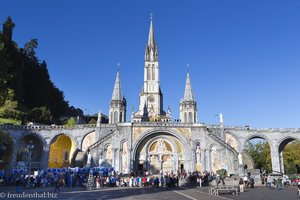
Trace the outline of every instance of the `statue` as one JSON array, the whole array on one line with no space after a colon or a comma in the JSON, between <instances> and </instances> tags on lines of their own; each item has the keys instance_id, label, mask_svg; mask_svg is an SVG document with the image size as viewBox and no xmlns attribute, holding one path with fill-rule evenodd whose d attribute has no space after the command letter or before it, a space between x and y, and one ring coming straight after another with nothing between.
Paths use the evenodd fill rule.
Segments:
<instances>
[{"instance_id":1,"label":"statue","mask_svg":"<svg viewBox=\"0 0 300 200\"><path fill-rule=\"evenodd\" d=\"M87 160L87 167L90 167L91 165L91 157L92 157L90 152L88 149Z\"/></svg>"},{"instance_id":2,"label":"statue","mask_svg":"<svg viewBox=\"0 0 300 200\"><path fill-rule=\"evenodd\" d=\"M101 112L102 111L98 112L97 123L97 127L100 127L102 115L101 116Z\"/></svg>"},{"instance_id":3,"label":"statue","mask_svg":"<svg viewBox=\"0 0 300 200\"><path fill-rule=\"evenodd\" d=\"M127 142L124 142L122 146L122 171L123 173L127 173L128 172L127 163L127 154L128 156L127 151Z\"/></svg>"},{"instance_id":4,"label":"statue","mask_svg":"<svg viewBox=\"0 0 300 200\"><path fill-rule=\"evenodd\" d=\"M196 148L196 162L199 163L200 163L201 159L201 155L200 152L201 154L200 150L200 146L197 145Z\"/></svg>"},{"instance_id":5,"label":"statue","mask_svg":"<svg viewBox=\"0 0 300 200\"><path fill-rule=\"evenodd\" d=\"M199 164L200 164L201 160L201 153L200 146L200 142L197 142L196 145L196 151L195 149L196 157L196 163Z\"/></svg>"},{"instance_id":6,"label":"statue","mask_svg":"<svg viewBox=\"0 0 300 200\"><path fill-rule=\"evenodd\" d=\"M240 152L238 155L238 159L239 165L243 165L243 163L242 154Z\"/></svg>"}]
</instances>

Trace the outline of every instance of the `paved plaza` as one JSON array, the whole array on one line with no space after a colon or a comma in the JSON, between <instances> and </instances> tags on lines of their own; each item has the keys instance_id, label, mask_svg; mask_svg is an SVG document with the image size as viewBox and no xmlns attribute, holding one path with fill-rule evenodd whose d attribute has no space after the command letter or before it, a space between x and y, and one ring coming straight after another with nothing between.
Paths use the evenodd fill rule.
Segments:
<instances>
[{"instance_id":1,"label":"paved plaza","mask_svg":"<svg viewBox=\"0 0 300 200\"><path fill-rule=\"evenodd\" d=\"M199 199L204 200L219 200L223 199L246 200L270 200L297 199L297 188L294 187L284 188L281 190L269 189L265 187L257 187L253 189L247 190L243 193L237 196L230 194L219 196L212 196L208 194L209 187L198 188L194 187L189 188L187 187L182 187L170 189L166 188L106 188L98 190L87 191L80 188L65 189L66 191L59 193L53 193L55 188L48 188L26 189L21 191L21 195L23 191L27 194L37 193L40 195L44 193L49 196L42 198L24 198L14 197L15 191L15 187L0 187L0 195L1 199L70 199L74 199L78 200L82 199L86 200L117 199L135 199L140 200L152 199L161 200L166 199L179 200L186 200L190 199L195 200Z\"/></svg>"}]
</instances>

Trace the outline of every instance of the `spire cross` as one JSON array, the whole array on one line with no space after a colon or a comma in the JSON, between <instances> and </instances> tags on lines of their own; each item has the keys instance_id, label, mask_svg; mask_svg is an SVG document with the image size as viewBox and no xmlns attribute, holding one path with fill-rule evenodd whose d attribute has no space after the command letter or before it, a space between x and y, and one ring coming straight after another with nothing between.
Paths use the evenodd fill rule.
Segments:
<instances>
[{"instance_id":1,"label":"spire cross","mask_svg":"<svg viewBox=\"0 0 300 200\"><path fill-rule=\"evenodd\" d=\"M117 66L117 71L119 71L120 67L120 63L118 61Z\"/></svg>"},{"instance_id":2,"label":"spire cross","mask_svg":"<svg viewBox=\"0 0 300 200\"><path fill-rule=\"evenodd\" d=\"M190 65L188 63L187 66L187 71L189 72Z\"/></svg>"},{"instance_id":3,"label":"spire cross","mask_svg":"<svg viewBox=\"0 0 300 200\"><path fill-rule=\"evenodd\" d=\"M152 22L153 17L153 13L150 13L150 19Z\"/></svg>"}]
</instances>

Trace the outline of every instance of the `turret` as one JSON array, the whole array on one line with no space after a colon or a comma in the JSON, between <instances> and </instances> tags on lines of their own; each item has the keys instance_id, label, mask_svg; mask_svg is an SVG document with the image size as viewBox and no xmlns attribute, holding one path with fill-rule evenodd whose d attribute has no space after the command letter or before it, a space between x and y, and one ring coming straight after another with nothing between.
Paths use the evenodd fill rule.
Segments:
<instances>
[{"instance_id":1,"label":"turret","mask_svg":"<svg viewBox=\"0 0 300 200\"><path fill-rule=\"evenodd\" d=\"M110 105L109 114L109 122L110 124L117 123L121 123L126 121L126 100L122 93L119 70L118 69L114 87L111 101Z\"/></svg>"},{"instance_id":2,"label":"turret","mask_svg":"<svg viewBox=\"0 0 300 200\"><path fill-rule=\"evenodd\" d=\"M184 93L184 97L181 99L180 104L180 121L184 123L197 123L198 119L197 114L197 104L194 97L191 84L189 70L187 73L185 89Z\"/></svg>"}]
</instances>

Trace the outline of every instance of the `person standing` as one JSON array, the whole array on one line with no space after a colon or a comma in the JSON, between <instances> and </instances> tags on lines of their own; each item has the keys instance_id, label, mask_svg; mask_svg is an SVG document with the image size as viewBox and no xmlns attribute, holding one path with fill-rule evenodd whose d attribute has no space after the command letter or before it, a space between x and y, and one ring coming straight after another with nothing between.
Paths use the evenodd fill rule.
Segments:
<instances>
[{"instance_id":1,"label":"person standing","mask_svg":"<svg viewBox=\"0 0 300 200\"><path fill-rule=\"evenodd\" d=\"M300 178L298 181L298 198L300 198Z\"/></svg>"},{"instance_id":2,"label":"person standing","mask_svg":"<svg viewBox=\"0 0 300 200\"><path fill-rule=\"evenodd\" d=\"M21 185L22 183L20 178L18 178L16 182L16 193L21 193Z\"/></svg>"},{"instance_id":3,"label":"person standing","mask_svg":"<svg viewBox=\"0 0 300 200\"><path fill-rule=\"evenodd\" d=\"M100 178L101 177L97 176L96 181L96 189L100 189Z\"/></svg>"},{"instance_id":4,"label":"person standing","mask_svg":"<svg viewBox=\"0 0 300 200\"><path fill-rule=\"evenodd\" d=\"M242 178L240 178L239 182L239 186L240 192L244 192L244 182Z\"/></svg>"},{"instance_id":5,"label":"person standing","mask_svg":"<svg viewBox=\"0 0 300 200\"><path fill-rule=\"evenodd\" d=\"M247 188L248 184L248 177L245 175L243 179L244 183L244 188Z\"/></svg>"}]
</instances>

